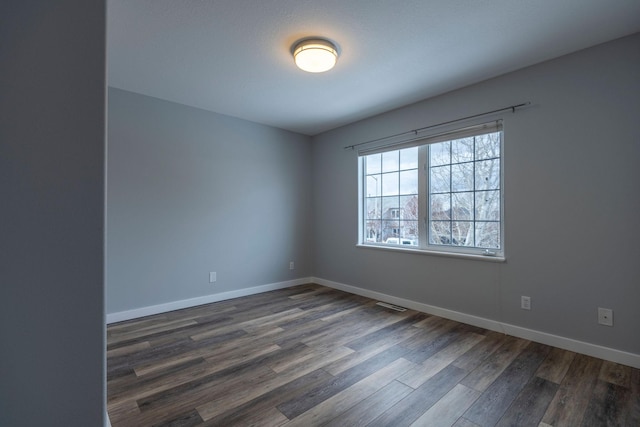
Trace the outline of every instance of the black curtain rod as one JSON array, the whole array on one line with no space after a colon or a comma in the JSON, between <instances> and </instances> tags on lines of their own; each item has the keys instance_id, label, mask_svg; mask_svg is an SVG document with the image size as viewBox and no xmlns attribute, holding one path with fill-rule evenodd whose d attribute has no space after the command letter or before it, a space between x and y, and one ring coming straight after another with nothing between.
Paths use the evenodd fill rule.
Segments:
<instances>
[{"instance_id":1,"label":"black curtain rod","mask_svg":"<svg viewBox=\"0 0 640 427\"><path fill-rule=\"evenodd\" d=\"M400 133L376 139L356 144L345 146L344 149L354 149L354 148L362 145L369 144L403 136L412 134L416 136L420 132L436 127L454 123L471 119L504 111L510 110L514 113L517 108L521 108L530 105L531 101L502 108L495 110L477 114L436 124Z\"/></svg>"}]
</instances>

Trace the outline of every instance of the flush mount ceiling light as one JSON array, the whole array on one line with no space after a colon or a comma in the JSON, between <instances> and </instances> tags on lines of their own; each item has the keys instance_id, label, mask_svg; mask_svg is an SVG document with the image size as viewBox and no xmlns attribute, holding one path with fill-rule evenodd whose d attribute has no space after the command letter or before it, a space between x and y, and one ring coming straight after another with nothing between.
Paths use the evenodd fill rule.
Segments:
<instances>
[{"instance_id":1,"label":"flush mount ceiling light","mask_svg":"<svg viewBox=\"0 0 640 427\"><path fill-rule=\"evenodd\" d=\"M328 40L322 39L309 39L298 42L293 49L293 55L296 65L301 69L308 72L317 73L328 71L335 66L338 57L337 47Z\"/></svg>"}]
</instances>

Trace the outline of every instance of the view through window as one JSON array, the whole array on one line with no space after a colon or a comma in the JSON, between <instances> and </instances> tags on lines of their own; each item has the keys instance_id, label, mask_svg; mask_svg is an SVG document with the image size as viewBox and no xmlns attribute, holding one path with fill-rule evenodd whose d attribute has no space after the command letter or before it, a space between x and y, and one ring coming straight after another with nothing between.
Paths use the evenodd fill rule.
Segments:
<instances>
[{"instance_id":1,"label":"view through window","mask_svg":"<svg viewBox=\"0 0 640 427\"><path fill-rule=\"evenodd\" d=\"M363 175L363 193L361 198L362 226L361 235L363 244L399 246L417 249L490 255L503 255L502 198L502 131L494 125L488 130L485 126L470 134L468 130L459 138L454 131L452 138L409 147L377 152L361 156Z\"/></svg>"}]
</instances>

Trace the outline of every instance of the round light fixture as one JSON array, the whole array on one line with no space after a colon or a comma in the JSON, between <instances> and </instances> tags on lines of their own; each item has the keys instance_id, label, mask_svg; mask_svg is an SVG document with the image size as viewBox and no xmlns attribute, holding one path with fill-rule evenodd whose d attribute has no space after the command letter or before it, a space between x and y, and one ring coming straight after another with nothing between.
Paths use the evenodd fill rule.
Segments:
<instances>
[{"instance_id":1,"label":"round light fixture","mask_svg":"<svg viewBox=\"0 0 640 427\"><path fill-rule=\"evenodd\" d=\"M335 45L327 40L323 39L308 39L301 41L294 46L293 54L296 65L301 69L308 72L318 73L327 71L334 67L337 61L338 55L337 49Z\"/></svg>"}]
</instances>

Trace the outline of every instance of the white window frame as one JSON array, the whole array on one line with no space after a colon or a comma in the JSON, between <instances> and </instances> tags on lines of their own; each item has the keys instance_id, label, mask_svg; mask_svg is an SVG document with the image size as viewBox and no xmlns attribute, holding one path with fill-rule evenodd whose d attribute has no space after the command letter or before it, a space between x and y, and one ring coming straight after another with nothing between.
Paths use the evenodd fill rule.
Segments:
<instances>
[{"instance_id":1,"label":"white window frame","mask_svg":"<svg viewBox=\"0 0 640 427\"><path fill-rule=\"evenodd\" d=\"M505 261L505 254L504 177L504 134L501 119L490 123L484 123L428 136L418 137L411 140L377 147L368 147L358 151L358 247L427 254L479 259L490 261ZM459 139L466 137L481 135L494 132L500 132L500 156L499 160L500 170L500 249L488 249L476 247L430 244L428 235L430 226L428 209L429 203L429 144ZM364 159L366 155L398 150L411 147L418 147L418 211L419 245L413 246L390 244L369 241L365 235L365 215L366 195L364 194L366 175L364 168ZM478 190L474 189L474 196Z\"/></svg>"}]
</instances>

